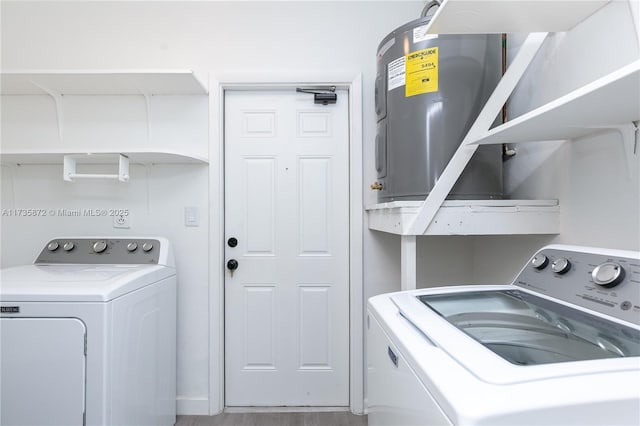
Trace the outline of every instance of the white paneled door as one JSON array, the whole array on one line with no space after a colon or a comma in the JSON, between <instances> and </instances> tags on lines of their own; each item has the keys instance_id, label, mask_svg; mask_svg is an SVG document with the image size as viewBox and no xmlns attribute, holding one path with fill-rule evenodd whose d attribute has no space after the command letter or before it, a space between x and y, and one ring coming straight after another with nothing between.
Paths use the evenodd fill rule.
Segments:
<instances>
[{"instance_id":1,"label":"white paneled door","mask_svg":"<svg viewBox=\"0 0 640 426\"><path fill-rule=\"evenodd\" d=\"M226 268L225 291L225 389L227 406L347 406L349 402L349 140L348 92L339 90L337 103L333 105L316 105L312 94L297 93L293 89L272 91L225 91L225 257Z\"/></svg>"}]
</instances>

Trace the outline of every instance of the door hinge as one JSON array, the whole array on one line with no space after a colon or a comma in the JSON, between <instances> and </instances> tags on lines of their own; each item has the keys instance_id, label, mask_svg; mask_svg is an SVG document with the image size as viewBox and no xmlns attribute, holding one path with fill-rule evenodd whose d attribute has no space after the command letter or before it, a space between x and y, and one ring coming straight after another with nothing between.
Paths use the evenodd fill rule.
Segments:
<instances>
[{"instance_id":1,"label":"door hinge","mask_svg":"<svg viewBox=\"0 0 640 426\"><path fill-rule=\"evenodd\" d=\"M86 412L83 412L83 426L86 425Z\"/></svg>"},{"instance_id":2,"label":"door hinge","mask_svg":"<svg viewBox=\"0 0 640 426\"><path fill-rule=\"evenodd\" d=\"M87 335L85 332L84 339L84 354L86 358L87 355Z\"/></svg>"}]
</instances>

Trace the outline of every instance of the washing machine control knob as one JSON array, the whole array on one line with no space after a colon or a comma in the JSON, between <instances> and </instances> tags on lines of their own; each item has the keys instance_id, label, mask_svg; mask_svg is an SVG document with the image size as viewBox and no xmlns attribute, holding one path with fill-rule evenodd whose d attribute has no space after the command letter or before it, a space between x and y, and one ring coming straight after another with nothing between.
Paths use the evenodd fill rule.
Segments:
<instances>
[{"instance_id":1,"label":"washing machine control knob","mask_svg":"<svg viewBox=\"0 0 640 426\"><path fill-rule=\"evenodd\" d=\"M546 268L549 262L549 260L547 256L541 253L539 253L532 259L531 264L535 269L540 270Z\"/></svg>"},{"instance_id":2,"label":"washing machine control knob","mask_svg":"<svg viewBox=\"0 0 640 426\"><path fill-rule=\"evenodd\" d=\"M597 266L592 272L592 278L594 283L600 286L609 288L614 287L622 282L625 276L625 270L620 264L612 262L606 262Z\"/></svg>"},{"instance_id":3,"label":"washing machine control knob","mask_svg":"<svg viewBox=\"0 0 640 426\"><path fill-rule=\"evenodd\" d=\"M142 246L143 251L148 252L152 250L153 248L153 244L150 242L144 242Z\"/></svg>"},{"instance_id":4,"label":"washing machine control knob","mask_svg":"<svg viewBox=\"0 0 640 426\"><path fill-rule=\"evenodd\" d=\"M137 250L138 246L136 242L129 242L126 247L129 252L133 252Z\"/></svg>"},{"instance_id":5,"label":"washing machine control knob","mask_svg":"<svg viewBox=\"0 0 640 426\"><path fill-rule=\"evenodd\" d=\"M107 247L107 243L103 240L102 240L94 242L92 247L94 252L97 253L101 253L105 251Z\"/></svg>"},{"instance_id":6,"label":"washing machine control knob","mask_svg":"<svg viewBox=\"0 0 640 426\"><path fill-rule=\"evenodd\" d=\"M63 249L66 251L70 251L74 249L75 245L73 242L69 241L63 245Z\"/></svg>"},{"instance_id":7,"label":"washing machine control knob","mask_svg":"<svg viewBox=\"0 0 640 426\"><path fill-rule=\"evenodd\" d=\"M571 264L569 260L561 257L557 259L552 263L551 267L552 271L560 275L567 273L571 268Z\"/></svg>"},{"instance_id":8,"label":"washing machine control knob","mask_svg":"<svg viewBox=\"0 0 640 426\"><path fill-rule=\"evenodd\" d=\"M59 246L58 242L54 241L52 241L47 245L47 249L52 252L57 250L59 247Z\"/></svg>"}]
</instances>

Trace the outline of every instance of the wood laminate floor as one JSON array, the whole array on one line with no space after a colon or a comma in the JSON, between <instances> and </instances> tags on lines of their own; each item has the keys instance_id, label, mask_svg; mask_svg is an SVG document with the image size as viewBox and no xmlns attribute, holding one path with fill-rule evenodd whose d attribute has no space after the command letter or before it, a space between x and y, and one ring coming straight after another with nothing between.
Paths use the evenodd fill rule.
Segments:
<instances>
[{"instance_id":1,"label":"wood laminate floor","mask_svg":"<svg viewBox=\"0 0 640 426\"><path fill-rule=\"evenodd\" d=\"M305 412L271 413L224 413L214 416L178 416L176 426L367 426L367 416L359 416L346 412Z\"/></svg>"}]
</instances>

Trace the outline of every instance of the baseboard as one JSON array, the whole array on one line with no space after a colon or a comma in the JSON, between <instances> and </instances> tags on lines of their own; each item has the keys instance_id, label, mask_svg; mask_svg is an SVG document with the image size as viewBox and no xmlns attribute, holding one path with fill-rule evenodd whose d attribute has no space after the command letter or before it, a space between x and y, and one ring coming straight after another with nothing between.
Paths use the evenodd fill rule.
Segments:
<instances>
[{"instance_id":1,"label":"baseboard","mask_svg":"<svg viewBox=\"0 0 640 426\"><path fill-rule=\"evenodd\" d=\"M176 401L177 405L176 404L177 415L209 415L209 402L208 398L196 398L178 397Z\"/></svg>"},{"instance_id":2,"label":"baseboard","mask_svg":"<svg viewBox=\"0 0 640 426\"><path fill-rule=\"evenodd\" d=\"M284 406L276 407L225 407L224 412L227 413L284 413L307 412L326 412L349 411L349 407L316 407L312 406L294 407L288 407Z\"/></svg>"}]
</instances>

